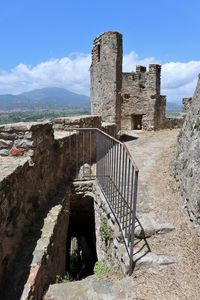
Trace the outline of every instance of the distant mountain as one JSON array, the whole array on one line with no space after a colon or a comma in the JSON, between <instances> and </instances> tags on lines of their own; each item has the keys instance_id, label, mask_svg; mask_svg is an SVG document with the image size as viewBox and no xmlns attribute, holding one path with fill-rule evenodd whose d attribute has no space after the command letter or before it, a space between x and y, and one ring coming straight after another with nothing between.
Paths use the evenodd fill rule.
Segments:
<instances>
[{"instance_id":1,"label":"distant mountain","mask_svg":"<svg viewBox=\"0 0 200 300\"><path fill-rule=\"evenodd\" d=\"M167 102L166 105L166 111L169 112L177 112L177 113L182 111L182 103L180 102Z\"/></svg>"},{"instance_id":2,"label":"distant mountain","mask_svg":"<svg viewBox=\"0 0 200 300\"><path fill-rule=\"evenodd\" d=\"M46 88L38 89L16 95L8 94L4 95L0 95L0 110L30 110L51 109L57 109L71 107L86 107L86 108L90 106L90 98L87 96L74 93L63 88L48 87L50 88Z\"/></svg>"},{"instance_id":3,"label":"distant mountain","mask_svg":"<svg viewBox=\"0 0 200 300\"><path fill-rule=\"evenodd\" d=\"M90 108L90 99L88 96L77 94L63 88L50 87L48 88L36 89L29 92L22 93L17 95L8 94L0 95L0 111L31 110L51 109L53 110L66 108L69 107L73 107ZM181 103L177 102L167 102L166 108L167 112L179 112L183 109Z\"/></svg>"}]
</instances>

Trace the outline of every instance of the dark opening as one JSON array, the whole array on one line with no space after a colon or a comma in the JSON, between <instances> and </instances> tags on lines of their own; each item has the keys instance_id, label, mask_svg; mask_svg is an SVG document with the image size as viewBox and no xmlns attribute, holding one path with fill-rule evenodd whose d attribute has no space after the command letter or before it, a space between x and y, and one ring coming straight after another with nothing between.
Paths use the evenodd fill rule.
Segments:
<instances>
[{"instance_id":1,"label":"dark opening","mask_svg":"<svg viewBox=\"0 0 200 300\"><path fill-rule=\"evenodd\" d=\"M119 138L120 141L125 142L136 140L138 139L138 137L130 135L124 134L122 134Z\"/></svg>"},{"instance_id":2,"label":"dark opening","mask_svg":"<svg viewBox=\"0 0 200 300\"><path fill-rule=\"evenodd\" d=\"M97 46L97 48L98 62L100 62L100 56L101 52L100 54L101 50L101 47L99 43Z\"/></svg>"},{"instance_id":3,"label":"dark opening","mask_svg":"<svg viewBox=\"0 0 200 300\"><path fill-rule=\"evenodd\" d=\"M95 223L94 206L94 202L93 198L89 196L80 195L76 195L70 199L70 215L68 235L67 249L66 266L66 271L69 276L69 280L79 280L93 274L94 265L97 260L96 246Z\"/></svg>"},{"instance_id":4,"label":"dark opening","mask_svg":"<svg viewBox=\"0 0 200 300\"><path fill-rule=\"evenodd\" d=\"M135 130L141 130L142 128L142 115L132 115L132 129Z\"/></svg>"}]
</instances>

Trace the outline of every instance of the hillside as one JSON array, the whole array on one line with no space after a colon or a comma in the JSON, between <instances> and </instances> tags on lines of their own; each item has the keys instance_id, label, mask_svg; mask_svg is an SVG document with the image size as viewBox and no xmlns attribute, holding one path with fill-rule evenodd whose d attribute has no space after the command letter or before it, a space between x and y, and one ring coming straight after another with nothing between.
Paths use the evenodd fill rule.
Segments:
<instances>
[{"instance_id":1,"label":"hillside","mask_svg":"<svg viewBox=\"0 0 200 300\"><path fill-rule=\"evenodd\" d=\"M48 109L55 110L64 108L73 107L90 108L90 98L85 95L81 95L70 91L63 88L50 87L48 88L36 89L31 91L22 93L17 95L9 94L0 95L0 111L6 111L35 110L39 110ZM176 113L181 111L181 103L167 102L166 108L167 112L172 112Z\"/></svg>"},{"instance_id":2,"label":"hillside","mask_svg":"<svg viewBox=\"0 0 200 300\"><path fill-rule=\"evenodd\" d=\"M74 93L63 88L48 87L50 88L47 88L38 89L16 95L8 94L4 95L0 95L0 111L30 110L53 109L57 109L71 107L90 107L90 98L87 96Z\"/></svg>"}]
</instances>

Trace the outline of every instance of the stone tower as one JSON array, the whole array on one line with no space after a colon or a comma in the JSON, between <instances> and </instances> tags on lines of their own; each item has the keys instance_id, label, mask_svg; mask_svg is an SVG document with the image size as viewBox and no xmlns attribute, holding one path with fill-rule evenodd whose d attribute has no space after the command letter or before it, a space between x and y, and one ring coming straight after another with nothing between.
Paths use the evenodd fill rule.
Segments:
<instances>
[{"instance_id":1,"label":"stone tower","mask_svg":"<svg viewBox=\"0 0 200 300\"><path fill-rule=\"evenodd\" d=\"M121 109L121 97L120 93L122 85L122 35L117 32L106 32L101 35L94 40L92 54L92 62L90 70L91 74L91 100L92 106L91 108L92 114L101 115L103 122L116 123L118 129L120 129Z\"/></svg>"},{"instance_id":2,"label":"stone tower","mask_svg":"<svg viewBox=\"0 0 200 300\"><path fill-rule=\"evenodd\" d=\"M101 115L103 122L114 123L117 125L117 129L128 130L136 129L151 130L156 130L164 127L165 120L166 98L160 94L160 88L161 66L156 64L150 64L148 70L143 66L136 66L136 72L122 73L122 35L117 32L105 32L94 40L92 53L91 76L91 92L92 114Z\"/></svg>"}]
</instances>

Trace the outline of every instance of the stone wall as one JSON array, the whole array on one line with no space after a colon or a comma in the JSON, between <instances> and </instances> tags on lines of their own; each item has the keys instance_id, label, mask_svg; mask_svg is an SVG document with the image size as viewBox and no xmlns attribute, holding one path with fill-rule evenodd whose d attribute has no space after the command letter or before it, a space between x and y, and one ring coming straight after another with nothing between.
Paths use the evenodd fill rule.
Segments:
<instances>
[{"instance_id":1,"label":"stone wall","mask_svg":"<svg viewBox=\"0 0 200 300\"><path fill-rule=\"evenodd\" d=\"M25 147L24 151L20 152L20 156L14 156L9 151L9 156L5 157L0 157L0 163L1 167L0 174L0 267L0 285L3 286L6 282L13 270L16 258L21 249L24 237L38 215L46 208L47 208L60 190L60 186L68 182L71 178L75 177L81 165L88 155L88 150L86 146L89 142L86 137L84 151L79 151L79 161L78 170L76 167L76 145L82 145L82 139L81 135L71 134L54 139L54 135L51 123L42 124L38 123L25 124L25 123L1 126L1 136L5 137L13 138L12 142L18 150L24 146L23 142L19 144L19 148L16 142L24 140L24 135L28 135L28 141L31 148ZM93 151L91 160L94 160L95 151ZM19 132L25 133L20 136Z\"/></svg>"},{"instance_id":2,"label":"stone wall","mask_svg":"<svg viewBox=\"0 0 200 300\"><path fill-rule=\"evenodd\" d=\"M180 185L181 192L185 201L185 204L191 219L199 228L200 222L200 187L199 183L200 179L200 77L199 77L194 95L192 99L192 103L190 108L185 118L185 120L178 137L178 142L176 156L175 168L174 170L176 178Z\"/></svg>"},{"instance_id":3,"label":"stone wall","mask_svg":"<svg viewBox=\"0 0 200 300\"><path fill-rule=\"evenodd\" d=\"M117 127L115 123L111 123L103 122L101 116L91 115L83 115L81 116L67 117L63 117L55 118L54 120L54 124L53 126L56 131L69 131L70 133L70 129L75 128L75 129L82 128L97 128L101 130L102 130L110 135L116 137Z\"/></svg>"},{"instance_id":4,"label":"stone wall","mask_svg":"<svg viewBox=\"0 0 200 300\"><path fill-rule=\"evenodd\" d=\"M188 97L190 98L183 98L182 101L182 107L183 105L182 110L183 113L187 113L189 110L192 103L192 97Z\"/></svg>"},{"instance_id":5,"label":"stone wall","mask_svg":"<svg viewBox=\"0 0 200 300\"><path fill-rule=\"evenodd\" d=\"M122 36L117 32L108 32L101 35L94 40L92 54L92 62L90 70L91 74L91 90L92 106L91 108L92 114L101 115L104 122L116 123L118 130L120 127L121 103L121 99L120 92L122 84Z\"/></svg>"},{"instance_id":6,"label":"stone wall","mask_svg":"<svg viewBox=\"0 0 200 300\"><path fill-rule=\"evenodd\" d=\"M183 124L184 120L184 116L179 116L181 117L171 118L165 118L163 125L162 129L163 128L168 129L178 128L181 128Z\"/></svg>"},{"instance_id":7,"label":"stone wall","mask_svg":"<svg viewBox=\"0 0 200 300\"><path fill-rule=\"evenodd\" d=\"M74 194L83 197L91 196L94 200L95 221L96 241L96 246L97 256L98 260L104 262L105 264L115 268L121 270L123 274L127 274L129 267L129 258L125 247L120 229L118 224L105 198L98 185L93 181L89 182L75 182L73 188L74 186Z\"/></svg>"},{"instance_id":8,"label":"stone wall","mask_svg":"<svg viewBox=\"0 0 200 300\"><path fill-rule=\"evenodd\" d=\"M16 257L18 251L24 235L28 229L29 226L39 212L47 206L49 199L55 196L61 183L69 179L71 166L69 162L69 151L67 142L63 147L61 152L54 138L51 124L23 124L24 127L29 128L29 132L32 137L31 142L31 157L24 156L21 164L21 158L10 156L5 158L1 158L1 165L6 166L6 173L1 167L0 198L0 237L1 241L0 245L0 283L6 280L7 275L13 267L13 262ZM15 124L10 127L14 135L18 133L18 129L15 133ZM3 133L10 126L6 125L3 129Z\"/></svg>"},{"instance_id":9,"label":"stone wall","mask_svg":"<svg viewBox=\"0 0 200 300\"><path fill-rule=\"evenodd\" d=\"M161 124L165 115L165 97L160 95L160 73L161 69L160 65L153 65L149 65L149 71L147 72L145 67L141 66L136 66L136 72L128 73L123 73L122 78L123 77L121 94L122 96L121 123L121 130L134 129L138 129L151 130L158 129L162 126Z\"/></svg>"},{"instance_id":10,"label":"stone wall","mask_svg":"<svg viewBox=\"0 0 200 300\"><path fill-rule=\"evenodd\" d=\"M82 116L64 117L54 118L54 126L55 130L66 130L72 128L101 128L101 118L100 116L92 115L80 115Z\"/></svg>"},{"instance_id":11,"label":"stone wall","mask_svg":"<svg viewBox=\"0 0 200 300\"><path fill-rule=\"evenodd\" d=\"M95 196L95 221L97 241L97 254L98 260L103 261L104 263L116 268L117 269L121 270L123 274L127 274L129 270L129 258L125 247L120 229L118 224L105 198L98 185L95 183L93 192Z\"/></svg>"},{"instance_id":12,"label":"stone wall","mask_svg":"<svg viewBox=\"0 0 200 300\"><path fill-rule=\"evenodd\" d=\"M63 200L61 204L56 205L51 208L46 217L41 231L42 233L33 252L33 257L30 266L29 275L27 280L24 286L23 293L20 299L41 299L50 284L55 282L57 276L64 277L66 270L66 253L67 237L69 217L69 197L68 193Z\"/></svg>"},{"instance_id":13,"label":"stone wall","mask_svg":"<svg viewBox=\"0 0 200 300\"><path fill-rule=\"evenodd\" d=\"M51 134L52 128L50 123L25 123L16 123L4 125L0 125L0 156L32 156L35 148L39 147L39 144L44 142L45 135L49 133L48 138L53 138L53 134ZM42 128L40 136L38 136L38 131Z\"/></svg>"}]
</instances>

